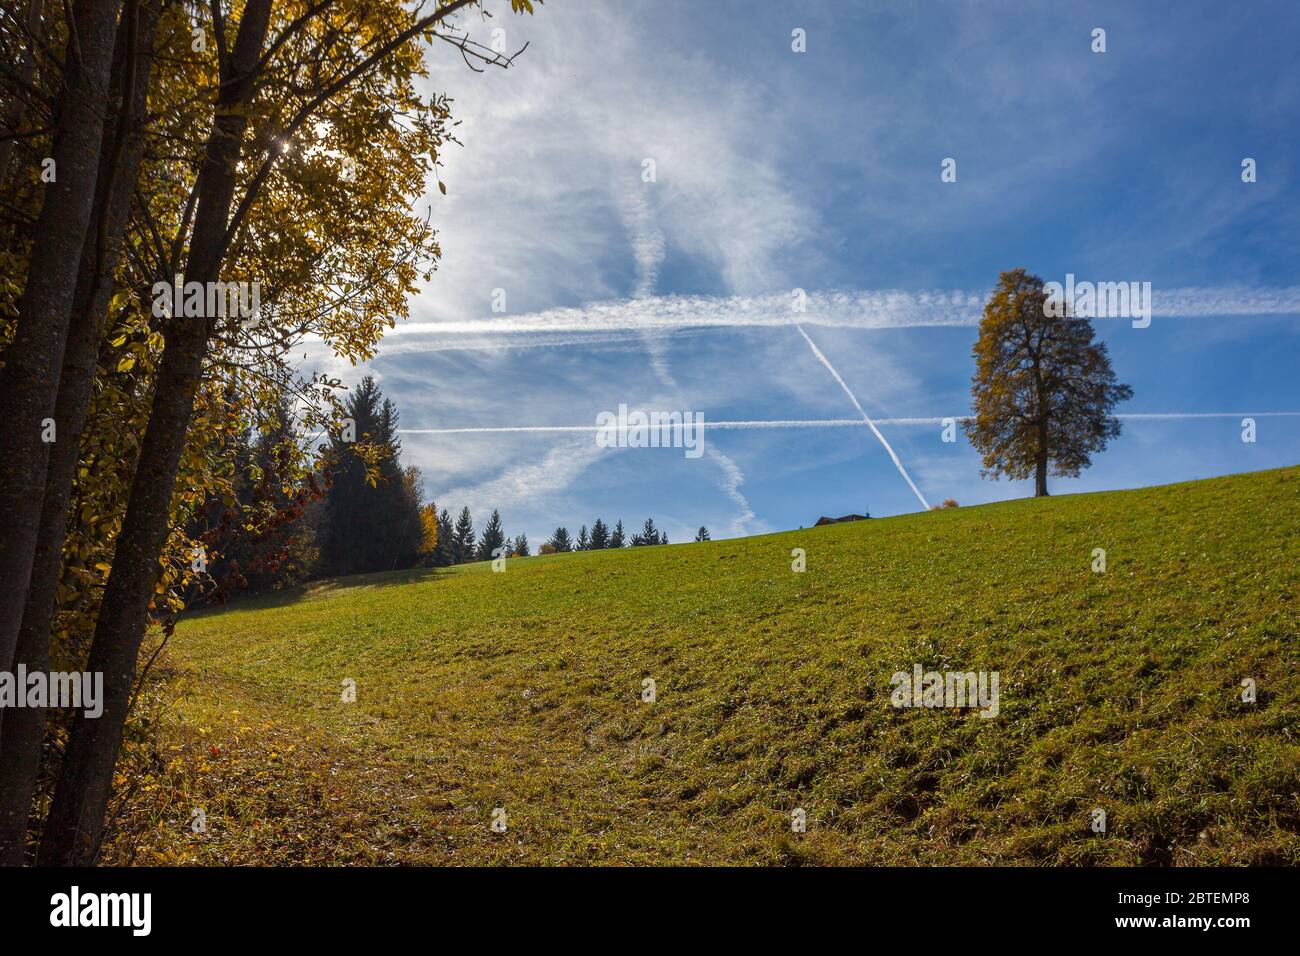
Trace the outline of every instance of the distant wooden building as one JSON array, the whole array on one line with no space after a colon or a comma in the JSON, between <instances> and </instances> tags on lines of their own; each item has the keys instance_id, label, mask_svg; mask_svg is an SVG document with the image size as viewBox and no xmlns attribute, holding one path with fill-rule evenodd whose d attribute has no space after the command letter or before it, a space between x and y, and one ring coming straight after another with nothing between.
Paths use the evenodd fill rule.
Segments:
<instances>
[{"instance_id":1,"label":"distant wooden building","mask_svg":"<svg viewBox=\"0 0 1300 956\"><path fill-rule=\"evenodd\" d=\"M814 526L821 526L844 522L849 522L869 519L871 515L849 514L836 518L823 516L818 519Z\"/></svg>"}]
</instances>

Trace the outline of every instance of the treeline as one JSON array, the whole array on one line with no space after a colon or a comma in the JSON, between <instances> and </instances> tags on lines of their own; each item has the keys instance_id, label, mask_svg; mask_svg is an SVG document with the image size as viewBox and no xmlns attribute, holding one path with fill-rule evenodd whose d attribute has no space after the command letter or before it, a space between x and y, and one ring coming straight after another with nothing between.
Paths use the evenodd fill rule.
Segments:
<instances>
[{"instance_id":1,"label":"treeline","mask_svg":"<svg viewBox=\"0 0 1300 956\"><path fill-rule=\"evenodd\" d=\"M304 476L293 469L301 451L291 406L284 400L262 428L241 433L233 440L234 477L227 495L211 495L188 529L191 538L204 543L195 560L197 576L190 595L221 603L234 593L274 590L313 579L417 567L441 567L496 558L529 556L532 552L526 533L508 537L497 509L477 533L470 508L464 506L454 520L450 511L425 500L420 469L400 464L401 447L397 432L400 413L371 377L366 377L344 403L346 429L331 436L319 468ZM669 537L648 517L639 532L628 535L620 519L612 528L599 517L590 526L582 525L575 538L563 525L536 549L539 555L669 544ZM701 526L694 540L710 541L708 529Z\"/></svg>"},{"instance_id":2,"label":"treeline","mask_svg":"<svg viewBox=\"0 0 1300 956\"><path fill-rule=\"evenodd\" d=\"M425 529L422 522L422 481L418 468L401 466L397 408L381 392L372 377L366 377L345 401L345 427L330 436L317 469L302 477L291 470L302 440L294 426L291 406L283 401L277 414L259 432L246 432L235 438L233 496L211 495L188 530L192 538L202 541L206 575L198 577L192 590L218 602L235 592L277 589L312 579L412 567L425 555Z\"/></svg>"},{"instance_id":3,"label":"treeline","mask_svg":"<svg viewBox=\"0 0 1300 956\"><path fill-rule=\"evenodd\" d=\"M447 509L438 511L432 503L424 508L425 527L430 529L428 540L436 542L426 555L426 563L432 566L443 566L502 557L522 557L531 555L530 545L525 533L509 538L503 530L499 512L494 509L488 523L476 542L471 510L464 506L454 524ZM565 526L557 527L549 539L541 544L536 551L540 555L661 545L670 543L667 534L659 530L652 519L647 518L640 533L628 536L620 519L611 529L601 518L597 518L589 529L584 523L575 539ZM698 542L711 540L707 528L701 527L694 540Z\"/></svg>"}]
</instances>

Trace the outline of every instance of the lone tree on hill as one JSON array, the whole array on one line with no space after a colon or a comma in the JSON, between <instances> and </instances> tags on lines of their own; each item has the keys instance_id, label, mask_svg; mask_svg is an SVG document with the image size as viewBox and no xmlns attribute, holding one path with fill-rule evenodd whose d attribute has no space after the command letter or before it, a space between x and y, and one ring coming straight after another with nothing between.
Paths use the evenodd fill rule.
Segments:
<instances>
[{"instance_id":1,"label":"lone tree on hill","mask_svg":"<svg viewBox=\"0 0 1300 956\"><path fill-rule=\"evenodd\" d=\"M711 540L711 535L706 526L701 526L697 532L694 541L697 543L707 542Z\"/></svg>"},{"instance_id":2,"label":"lone tree on hill","mask_svg":"<svg viewBox=\"0 0 1300 956\"><path fill-rule=\"evenodd\" d=\"M1094 330L1087 318L1050 314L1043 281L1020 268L1002 273L999 283L985 307L978 340L973 349L977 369L972 384L973 417L963 423L968 437L983 459L982 475L1020 480L1035 477L1035 496L1047 496L1047 475L1074 477L1091 464L1091 454L1105 449L1109 440L1119 436L1121 424L1111 413L1116 404L1132 397L1132 388L1116 382L1105 344L1094 340Z\"/></svg>"}]
</instances>

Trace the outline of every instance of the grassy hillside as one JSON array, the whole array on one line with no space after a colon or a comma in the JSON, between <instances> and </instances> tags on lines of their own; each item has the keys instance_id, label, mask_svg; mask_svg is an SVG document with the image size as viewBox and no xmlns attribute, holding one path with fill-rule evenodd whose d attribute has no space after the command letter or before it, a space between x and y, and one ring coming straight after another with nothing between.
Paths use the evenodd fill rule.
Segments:
<instances>
[{"instance_id":1,"label":"grassy hillside","mask_svg":"<svg viewBox=\"0 0 1300 956\"><path fill-rule=\"evenodd\" d=\"M168 679L151 692L160 749L134 752L145 773L120 816L106 857L112 862L701 863L1300 864L1300 467L1136 491L1028 500L709 543L513 560L502 574L485 565L352 578L185 619L156 670ZM1000 672L1000 713L893 708L890 675L917 664L927 669ZM806 549L807 572L791 572L791 548ZM1109 832L1092 834L1090 813L1104 808ZM807 811L807 833L791 833L790 812ZM189 832L194 807L205 811L207 834ZM1256 680L1258 702L1241 701L1243 677ZM343 679L356 680L356 703L340 702ZM1107 550L1107 572L1092 572L1093 548ZM490 829L494 807L506 809L507 832ZM657 701L640 700L645 677L657 682Z\"/></svg>"}]
</instances>

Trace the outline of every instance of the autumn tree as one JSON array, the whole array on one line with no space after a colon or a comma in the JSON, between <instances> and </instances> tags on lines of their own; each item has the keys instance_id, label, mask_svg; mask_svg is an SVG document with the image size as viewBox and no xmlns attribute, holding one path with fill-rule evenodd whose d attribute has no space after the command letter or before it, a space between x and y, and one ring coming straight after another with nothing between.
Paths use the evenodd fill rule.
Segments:
<instances>
[{"instance_id":1,"label":"autumn tree","mask_svg":"<svg viewBox=\"0 0 1300 956\"><path fill-rule=\"evenodd\" d=\"M90 863L97 850L145 628L161 611L174 614L189 583L184 553L188 518L223 480L213 455L245 422L247 405L281 392L286 380L281 359L303 335L315 334L347 359L368 359L384 328L406 314L405 298L439 251L413 207L449 135L447 102L416 90L424 66L420 40L448 40L464 57L507 66L507 59L447 28L446 20L473 0L334 2L330 0L247 0L243 3L161 4L168 27L151 46L143 26L147 0L78 0L45 24L43 47L51 47L65 18L68 56L37 75L57 78L59 107L49 112L57 177L17 271L6 267L0 309L16 287L23 297L0 384L0 427L7 458L0 473L0 500L25 516L0 553L0 650L12 640L18 615L47 648L52 624L37 593L61 568L32 555L37 539L72 515L61 570L78 585L72 601L94 630L86 669L105 673L104 713L99 720L72 719L39 854L42 863ZM235 279L264 286L260 328L223 315L151 315L140 291L181 276L201 286ZM75 451L78 415L87 421L78 463L52 482L55 451L30 428L50 418ZM13 736L5 723L0 755L39 753L39 733ZM85 341L91 358L90 375L69 375L72 346ZM130 163L138 114L149 123L138 175ZM140 54L163 49L153 68L168 70L167 83L146 80ZM127 242L120 242L114 196L131 199ZM12 787L2 766L5 795L30 806L31 786ZM150 88L147 114L132 111L145 81ZM206 47L190 46L192 19L209 41ZM25 69L0 76L8 95ZM70 311L84 316L84 336L72 329ZM9 833L24 820L12 813L1 821ZM307 387L327 396L331 383L313 380ZM532 9L527 0L510 0L515 11ZM121 66L106 76L107 53ZM23 660L38 660L42 648L32 647Z\"/></svg>"},{"instance_id":2,"label":"autumn tree","mask_svg":"<svg viewBox=\"0 0 1300 956\"><path fill-rule=\"evenodd\" d=\"M420 508L420 516L422 529L421 550L427 561L432 560L432 556L436 554L439 542L439 532L438 511L435 502L429 502Z\"/></svg>"},{"instance_id":3,"label":"autumn tree","mask_svg":"<svg viewBox=\"0 0 1300 956\"><path fill-rule=\"evenodd\" d=\"M204 557L205 568L194 576L185 595L188 604L200 601L223 603L233 592L270 590L302 583L315 570L318 560L316 533L306 514L323 495L315 475L300 476L296 464L299 442L294 411L286 396L267 410L256 428L236 432L221 451L231 468L228 484L210 493L204 505L192 516L186 531Z\"/></svg>"},{"instance_id":4,"label":"autumn tree","mask_svg":"<svg viewBox=\"0 0 1300 956\"><path fill-rule=\"evenodd\" d=\"M1045 305L1048 300L1043 281L1021 269L1001 273L1000 281L986 305L973 355L977 364L972 386L973 414L964 426L973 446L983 455L983 475L1021 480L1034 476L1036 497L1048 495L1047 475L1074 477L1091 464L1091 454L1104 450L1109 440L1119 436L1121 425L1111 412L1116 404L1132 397L1131 387L1117 383L1104 342L1095 341L1091 321Z\"/></svg>"},{"instance_id":5,"label":"autumn tree","mask_svg":"<svg viewBox=\"0 0 1300 956\"><path fill-rule=\"evenodd\" d=\"M54 418L61 368L70 333L82 253L90 233L103 141L120 0L79 0L68 9L71 25L62 64L63 82L55 112L59 119L58 133L51 140L47 166L49 170L34 241L28 259L14 337L4 352L0 380L0 507L7 526L0 544L0 671L11 669L34 560L51 446L58 443L57 422ZM123 49L123 63L132 62Z\"/></svg>"},{"instance_id":6,"label":"autumn tree","mask_svg":"<svg viewBox=\"0 0 1300 956\"><path fill-rule=\"evenodd\" d=\"M15 338L4 352L0 384L1 431L6 452L0 471L0 498L10 510L22 496L0 554L0 670L21 665L32 671L46 671L73 486L104 324L115 290L114 279L143 150L143 125L154 54L154 31L161 10L158 0L130 0L115 24L116 3L78 3L69 14L68 53L60 69L65 82L52 118L60 129L52 144L52 176L33 238ZM15 710L0 729L0 864L21 864L46 719L44 708ZM11 91L9 119L21 122L36 61L34 47L24 45L19 89ZM51 440L33 449L35 407L45 401ZM41 3L29 3L26 35L32 45L42 34ZM8 179L10 150L0 156L0 179Z\"/></svg>"}]
</instances>

